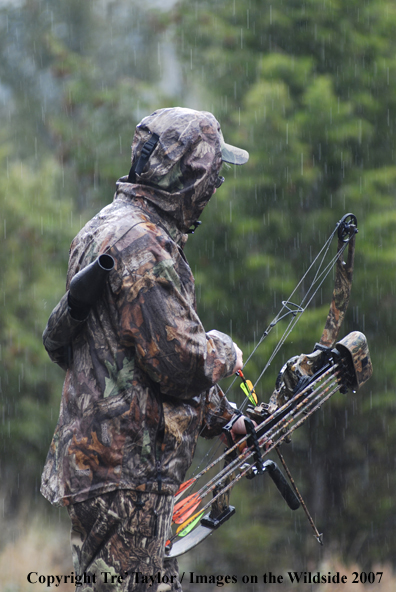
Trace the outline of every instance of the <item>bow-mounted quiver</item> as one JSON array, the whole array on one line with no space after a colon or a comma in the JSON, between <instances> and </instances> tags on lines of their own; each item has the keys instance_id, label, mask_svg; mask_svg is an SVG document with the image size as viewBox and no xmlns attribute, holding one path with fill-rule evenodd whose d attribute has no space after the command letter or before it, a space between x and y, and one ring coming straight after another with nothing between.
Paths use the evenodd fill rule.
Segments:
<instances>
[{"instance_id":1,"label":"bow-mounted quiver","mask_svg":"<svg viewBox=\"0 0 396 592\"><path fill-rule=\"evenodd\" d=\"M367 340L364 334L357 331L355 331L349 334L336 344L336 348L344 359L349 357L349 382L346 386L351 388L354 391L358 390L364 383L368 381L371 376L373 371L368 345Z\"/></svg>"}]
</instances>

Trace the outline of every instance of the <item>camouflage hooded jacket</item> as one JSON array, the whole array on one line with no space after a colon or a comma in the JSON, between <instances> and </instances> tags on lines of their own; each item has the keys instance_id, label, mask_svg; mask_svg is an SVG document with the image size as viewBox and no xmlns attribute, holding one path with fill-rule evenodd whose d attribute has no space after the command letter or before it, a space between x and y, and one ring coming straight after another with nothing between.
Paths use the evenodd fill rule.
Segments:
<instances>
[{"instance_id":1,"label":"camouflage hooded jacket","mask_svg":"<svg viewBox=\"0 0 396 592\"><path fill-rule=\"evenodd\" d=\"M69 313L67 292L52 313L43 336L44 344L52 360L66 369L59 419L49 451L42 478L42 494L54 504L69 505L118 488L175 493L191 462L198 436L215 437L234 412L216 382L232 372L237 357L230 337L216 331L206 333L197 315L193 277L182 248L186 231L197 218L210 198L221 163L218 123L211 114L180 109L171 125L164 109L144 119L137 128L133 145L133 159L137 159L152 130L161 137L146 167L133 184L126 177L119 180L113 203L107 206L82 229L71 244L67 288L74 274L105 252L111 254L115 261L103 294L84 321L74 320ZM72 361L65 362L65 345L72 349Z\"/></svg>"}]
</instances>

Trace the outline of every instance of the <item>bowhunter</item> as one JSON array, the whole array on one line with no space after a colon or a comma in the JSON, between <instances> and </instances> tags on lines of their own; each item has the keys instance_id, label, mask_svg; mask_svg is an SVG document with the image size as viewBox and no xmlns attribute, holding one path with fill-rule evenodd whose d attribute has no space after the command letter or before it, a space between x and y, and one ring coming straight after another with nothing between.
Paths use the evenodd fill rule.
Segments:
<instances>
[{"instance_id":1,"label":"bowhunter","mask_svg":"<svg viewBox=\"0 0 396 592\"><path fill-rule=\"evenodd\" d=\"M174 496L191 463L198 436L211 438L219 434L235 412L216 382L242 368L242 353L229 336L215 330L206 332L197 314L193 276L183 251L187 234L224 178L218 176L223 162L242 164L248 160L248 152L225 144L218 122L212 114L182 108L160 109L142 120L136 129L132 147L132 167L129 174L118 181L114 200L86 224L71 244L66 293L51 314L43 336L44 344L51 358L66 371L59 419L44 468L41 492L51 503L67 507L72 523L72 550L75 574L91 574L80 590L147 590L147 585L134 576L138 572L146 577L165 574L157 590L181 590L176 559L164 559L165 543L169 535ZM107 267L107 281L97 284L99 263ZM233 428L236 434L244 431L244 421L238 421ZM103 579L103 572L116 576L112 585Z\"/></svg>"}]
</instances>

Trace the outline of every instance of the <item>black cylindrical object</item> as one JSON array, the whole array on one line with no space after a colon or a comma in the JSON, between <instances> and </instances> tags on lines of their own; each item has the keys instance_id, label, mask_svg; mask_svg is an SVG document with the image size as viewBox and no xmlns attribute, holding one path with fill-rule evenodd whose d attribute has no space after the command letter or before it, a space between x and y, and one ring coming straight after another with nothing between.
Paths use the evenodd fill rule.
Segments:
<instances>
[{"instance_id":1,"label":"black cylindrical object","mask_svg":"<svg viewBox=\"0 0 396 592\"><path fill-rule=\"evenodd\" d=\"M108 274L114 267L114 260L112 256L108 254L102 254L93 262L80 271L72 278L69 289L69 302L70 312L73 317L80 320L87 316L91 307L97 302L103 290Z\"/></svg>"},{"instance_id":2,"label":"black cylindrical object","mask_svg":"<svg viewBox=\"0 0 396 592\"><path fill-rule=\"evenodd\" d=\"M286 480L283 474L275 462L268 460L263 464L263 469L268 472L278 489L284 499L288 505L292 510L297 510L300 506L300 502L299 500Z\"/></svg>"}]
</instances>

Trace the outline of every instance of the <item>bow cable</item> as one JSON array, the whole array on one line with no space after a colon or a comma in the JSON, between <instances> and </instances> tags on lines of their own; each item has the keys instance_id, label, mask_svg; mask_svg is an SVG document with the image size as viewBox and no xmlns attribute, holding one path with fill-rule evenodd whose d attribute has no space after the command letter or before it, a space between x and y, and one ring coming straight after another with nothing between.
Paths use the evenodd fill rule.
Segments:
<instances>
[{"instance_id":1,"label":"bow cable","mask_svg":"<svg viewBox=\"0 0 396 592\"><path fill-rule=\"evenodd\" d=\"M292 318L274 349L263 369L253 386L254 391L266 371L292 331L302 315L308 307L320 289L335 264L347 247L355 235L354 231L350 233L347 239L342 225L349 214L341 219L336 225L334 229L290 295L287 300L282 301L282 308L277 314L268 326L249 355L242 369L246 366L264 340L275 326L282 320L292 314ZM303 297L300 305L293 303L292 299L310 272L315 266L320 258L320 261L310 286ZM342 241L342 245L323 270L322 269L331 244L335 235L341 229L343 230ZM198 471L207 458L211 468L213 466L212 461L221 445L221 441L216 441L204 456L194 471ZM235 376L231 383L225 392L226 397L238 378ZM248 402L248 398L244 398L238 410L242 412ZM314 287L316 282L319 282L315 290L310 294ZM202 475L199 472L194 482ZM309 295L308 301L304 304Z\"/></svg>"},{"instance_id":2,"label":"bow cable","mask_svg":"<svg viewBox=\"0 0 396 592\"><path fill-rule=\"evenodd\" d=\"M352 233L346 241L344 236L342 247L330 261L324 270L320 271L334 237L342 222L342 218L336 225L334 229L292 292L287 300L282 301L282 307L266 329L249 355L242 369L246 366L261 344L275 325L289 315L293 317L268 360L264 368L253 386L254 390L276 355L315 296L326 279L337 260L346 248L354 235ZM312 269L321 257L321 260L311 284L303 298L302 297L301 305L293 304L292 299ZM222 443L218 441L208 450L194 471L198 471L201 465L209 458L210 464ZM321 281L316 289L311 295L304 308L302 306L308 295L317 281ZM225 392L226 397L238 378L235 376L231 383ZM245 397L238 410L243 411L248 401ZM204 428L201 429L200 436ZM201 474L200 472L197 479Z\"/></svg>"}]
</instances>

